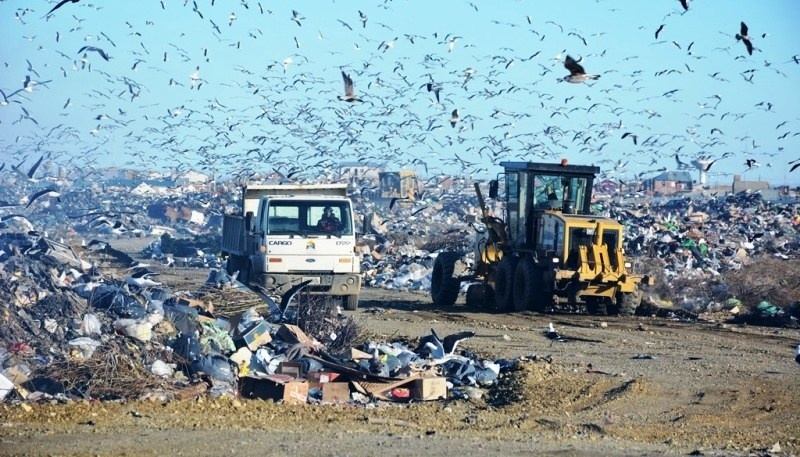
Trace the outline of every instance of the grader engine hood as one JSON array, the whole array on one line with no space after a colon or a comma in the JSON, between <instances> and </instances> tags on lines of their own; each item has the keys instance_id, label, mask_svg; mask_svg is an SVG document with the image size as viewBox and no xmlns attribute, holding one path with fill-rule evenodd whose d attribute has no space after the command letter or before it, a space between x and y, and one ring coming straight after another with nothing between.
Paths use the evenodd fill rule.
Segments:
<instances>
[{"instance_id":1,"label":"grader engine hood","mask_svg":"<svg viewBox=\"0 0 800 457\"><path fill-rule=\"evenodd\" d=\"M618 291L627 292L632 291L643 278L639 275L632 275L628 271L622 246L623 226L614 220L597 216L577 215L566 215L556 212L542 214L543 231L547 236L542 237L543 243L549 243L551 248L560 256L557 269L555 273L557 280L570 279L599 285L599 294L611 294Z\"/></svg>"}]
</instances>

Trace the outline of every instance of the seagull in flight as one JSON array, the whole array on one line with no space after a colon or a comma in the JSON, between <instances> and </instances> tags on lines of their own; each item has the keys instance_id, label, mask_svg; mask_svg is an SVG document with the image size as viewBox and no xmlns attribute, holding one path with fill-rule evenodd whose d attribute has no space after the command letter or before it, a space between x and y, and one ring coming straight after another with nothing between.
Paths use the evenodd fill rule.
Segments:
<instances>
[{"instance_id":1,"label":"seagull in flight","mask_svg":"<svg viewBox=\"0 0 800 457\"><path fill-rule=\"evenodd\" d=\"M76 3L80 0L62 0L54 6L44 17L48 16L54 12L56 10L60 8L66 4L71 2L72 3Z\"/></svg>"},{"instance_id":2,"label":"seagull in flight","mask_svg":"<svg viewBox=\"0 0 800 457\"><path fill-rule=\"evenodd\" d=\"M305 19L302 15L295 10L292 10L292 16L291 20L295 22L298 26L302 26L301 21L301 20Z\"/></svg>"},{"instance_id":3,"label":"seagull in flight","mask_svg":"<svg viewBox=\"0 0 800 457\"><path fill-rule=\"evenodd\" d=\"M736 40L739 41L741 40L745 45L747 51L749 55L752 55L753 50L753 46L750 38L748 35L748 28L746 24L742 21L740 24L740 32L735 35Z\"/></svg>"},{"instance_id":4,"label":"seagull in flight","mask_svg":"<svg viewBox=\"0 0 800 457\"><path fill-rule=\"evenodd\" d=\"M345 96L339 96L339 100L350 102L363 101L354 93L354 84L352 79L342 70L342 79L343 77Z\"/></svg>"},{"instance_id":5,"label":"seagull in flight","mask_svg":"<svg viewBox=\"0 0 800 457\"><path fill-rule=\"evenodd\" d=\"M440 96L439 94L442 89L441 85L434 82L429 82L425 84L426 87L428 92L434 92L435 97L437 103L440 103Z\"/></svg>"},{"instance_id":6,"label":"seagull in flight","mask_svg":"<svg viewBox=\"0 0 800 457\"><path fill-rule=\"evenodd\" d=\"M31 206L32 203L38 199L44 197L56 198L56 199L60 204L61 200L60 198L61 194L54 188L47 188L34 193L29 197L29 201L25 207L26 209Z\"/></svg>"},{"instance_id":7,"label":"seagull in flight","mask_svg":"<svg viewBox=\"0 0 800 457\"><path fill-rule=\"evenodd\" d=\"M458 111L458 109L454 109L451 114L451 120L450 118L451 127L453 127L454 128L459 121L460 117Z\"/></svg>"},{"instance_id":8,"label":"seagull in flight","mask_svg":"<svg viewBox=\"0 0 800 457\"><path fill-rule=\"evenodd\" d=\"M94 51L98 53L104 60L108 61L109 57L106 52L102 49L94 46L84 46L79 49L78 53L80 53L86 51Z\"/></svg>"},{"instance_id":9,"label":"seagull in flight","mask_svg":"<svg viewBox=\"0 0 800 457\"><path fill-rule=\"evenodd\" d=\"M38 180L39 179L34 179L34 175L38 169L44 158L43 154L38 161L32 166L26 174L28 180L32 182L37 182ZM19 170L19 166L15 166L17 167L12 167L16 170L22 172Z\"/></svg>"},{"instance_id":10,"label":"seagull in flight","mask_svg":"<svg viewBox=\"0 0 800 457\"><path fill-rule=\"evenodd\" d=\"M560 80L572 83L581 83L586 81L599 79L600 75L587 74L582 66L570 56L567 54L564 64L565 68L570 71L570 75L564 77Z\"/></svg>"}]
</instances>

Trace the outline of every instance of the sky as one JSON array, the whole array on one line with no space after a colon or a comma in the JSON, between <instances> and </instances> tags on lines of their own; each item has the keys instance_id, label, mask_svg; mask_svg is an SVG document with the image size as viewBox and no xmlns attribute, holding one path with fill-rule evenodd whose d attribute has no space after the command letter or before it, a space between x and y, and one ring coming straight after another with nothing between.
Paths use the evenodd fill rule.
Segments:
<instances>
[{"instance_id":1,"label":"sky","mask_svg":"<svg viewBox=\"0 0 800 457\"><path fill-rule=\"evenodd\" d=\"M423 177L454 174L489 180L502 170L501 161L559 162L599 165L605 178L628 181L646 179L664 171L687 170L697 180L697 160L708 166L708 184L729 184L734 177L800 186L800 168L790 172L794 160L800 159L800 1L690 0L686 12L678 0L576 0L572 2L494 1L277 2L246 0L101 0L68 2L48 15L55 1L0 0L0 133L0 166L28 169L42 155L48 163L76 167L85 177L97 168L111 166L178 173L193 169L220 177L246 177L275 170L299 180L332 180L339 163L356 161L382 165L391 170L413 170ZM570 73L563 65L568 54L599 79L579 84L558 81ZM342 72L349 74L360 102L339 101L344 92ZM735 37L743 21L748 25L753 54ZM425 84L439 86L439 102Z\"/></svg>"}]
</instances>

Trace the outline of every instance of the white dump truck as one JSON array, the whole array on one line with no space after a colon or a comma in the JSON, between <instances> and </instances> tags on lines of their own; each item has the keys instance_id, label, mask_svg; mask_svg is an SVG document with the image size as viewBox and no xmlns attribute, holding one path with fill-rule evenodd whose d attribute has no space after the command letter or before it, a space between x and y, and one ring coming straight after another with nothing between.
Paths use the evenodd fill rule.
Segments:
<instances>
[{"instance_id":1,"label":"white dump truck","mask_svg":"<svg viewBox=\"0 0 800 457\"><path fill-rule=\"evenodd\" d=\"M274 185L251 184L243 186L241 214L224 215L221 253L227 258L227 270L230 275L237 273L240 281L251 287L259 287L280 295L299 283L311 281L305 289L313 294L327 295L340 298L345 309L356 310L361 286L360 263L356 250L356 236L353 211L346 184L294 185Z\"/></svg>"}]
</instances>

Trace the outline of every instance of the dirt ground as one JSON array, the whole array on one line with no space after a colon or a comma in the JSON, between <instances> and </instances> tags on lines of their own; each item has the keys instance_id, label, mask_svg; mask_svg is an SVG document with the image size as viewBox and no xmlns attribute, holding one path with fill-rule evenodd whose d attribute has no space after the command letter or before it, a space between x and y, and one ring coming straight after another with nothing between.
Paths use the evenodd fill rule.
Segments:
<instances>
[{"instance_id":1,"label":"dirt ground","mask_svg":"<svg viewBox=\"0 0 800 457\"><path fill-rule=\"evenodd\" d=\"M441 335L469 329L477 334L462 345L486 358L528 358L479 399L428 402L423 404L381 404L373 408L318 405L291 406L256 400L202 398L169 402L34 404L29 411L18 405L0 404L0 455L313 455L317 456L432 455L689 455L800 455L800 366L794 360L794 349L800 341L800 330L725 324L723 316L707 316L698 323L651 317L607 317L576 315L543 315L531 312L502 314L465 308L462 298L453 308L434 308L424 293L365 289L359 310L350 313L375 340L416 339L434 329ZM178 269L170 280L183 287L205 275ZM569 341L553 343L542 334L549 321Z\"/></svg>"}]
</instances>

